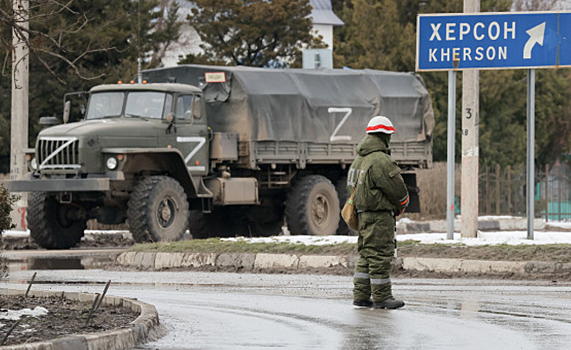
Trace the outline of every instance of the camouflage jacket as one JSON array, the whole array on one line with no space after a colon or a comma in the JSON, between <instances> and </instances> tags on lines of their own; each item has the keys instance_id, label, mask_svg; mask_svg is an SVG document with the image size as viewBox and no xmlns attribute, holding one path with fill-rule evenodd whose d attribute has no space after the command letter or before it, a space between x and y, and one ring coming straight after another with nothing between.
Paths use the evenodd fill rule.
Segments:
<instances>
[{"instance_id":1,"label":"camouflage jacket","mask_svg":"<svg viewBox=\"0 0 571 350\"><path fill-rule=\"evenodd\" d=\"M358 156L349 169L347 188L348 194L352 192L357 179L357 186L353 200L357 209L361 211L396 211L406 207L409 201L409 196L398 165L389 155L390 135L380 134L370 134L365 137L358 146L357 150Z\"/></svg>"}]
</instances>

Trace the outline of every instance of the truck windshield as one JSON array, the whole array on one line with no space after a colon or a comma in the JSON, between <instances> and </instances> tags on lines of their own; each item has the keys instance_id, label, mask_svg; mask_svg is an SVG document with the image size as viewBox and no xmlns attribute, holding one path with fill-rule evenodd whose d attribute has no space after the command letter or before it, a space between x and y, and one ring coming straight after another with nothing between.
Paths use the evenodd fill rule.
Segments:
<instances>
[{"instance_id":1,"label":"truck windshield","mask_svg":"<svg viewBox=\"0 0 571 350\"><path fill-rule=\"evenodd\" d=\"M123 114L127 117L139 117L161 119L165 113L169 113L172 103L172 96L166 93L150 91L137 91L128 93L122 92L107 92L93 93L90 98L89 107L87 114L86 119L97 119L114 117L118 117ZM124 104L126 108L122 114ZM124 102L126 95L126 102Z\"/></svg>"},{"instance_id":2,"label":"truck windshield","mask_svg":"<svg viewBox=\"0 0 571 350\"><path fill-rule=\"evenodd\" d=\"M109 117L117 117L121 115L125 93L121 92L103 92L101 93L93 93L90 97L86 119L97 119Z\"/></svg>"}]
</instances>

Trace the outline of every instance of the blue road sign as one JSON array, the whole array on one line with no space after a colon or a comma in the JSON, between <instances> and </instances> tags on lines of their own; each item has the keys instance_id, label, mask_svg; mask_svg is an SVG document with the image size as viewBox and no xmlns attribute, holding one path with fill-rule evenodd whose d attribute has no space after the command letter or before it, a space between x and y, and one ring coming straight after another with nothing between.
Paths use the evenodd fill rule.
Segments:
<instances>
[{"instance_id":1,"label":"blue road sign","mask_svg":"<svg viewBox=\"0 0 571 350\"><path fill-rule=\"evenodd\" d=\"M416 65L417 71L428 71L461 69L547 68L552 67L571 66L571 12L528 12L526 13L494 13L419 15L417 19L417 42Z\"/></svg>"}]
</instances>

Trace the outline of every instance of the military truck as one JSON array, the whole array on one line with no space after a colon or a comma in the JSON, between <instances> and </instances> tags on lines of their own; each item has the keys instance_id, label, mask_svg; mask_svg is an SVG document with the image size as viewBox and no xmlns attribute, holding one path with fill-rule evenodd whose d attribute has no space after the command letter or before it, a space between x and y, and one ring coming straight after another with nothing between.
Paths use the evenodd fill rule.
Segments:
<instances>
[{"instance_id":1,"label":"military truck","mask_svg":"<svg viewBox=\"0 0 571 350\"><path fill-rule=\"evenodd\" d=\"M432 162L432 134L434 118L429 95L421 79L413 74L366 70L331 70L274 69L186 65L145 71L146 84L117 84L96 86L86 93L87 103L79 120L69 123L70 115L79 110L71 105L72 97L82 94L66 94L63 124L47 127L38 134L35 149L25 153L31 171L29 179L9 182L7 187L14 192L29 192L27 219L32 238L41 246L47 248L70 248L79 243L90 218L107 225L127 222L136 242L180 240L188 228L193 237L279 234L285 224L291 234L325 235L346 234L350 231L340 218L340 207L346 199L346 170L356 156L356 145L364 137L367 121L377 115L389 116L398 131L392 138L392 156L400 165L411 196L409 211L419 211L415 169L430 167Z\"/></svg>"}]
</instances>

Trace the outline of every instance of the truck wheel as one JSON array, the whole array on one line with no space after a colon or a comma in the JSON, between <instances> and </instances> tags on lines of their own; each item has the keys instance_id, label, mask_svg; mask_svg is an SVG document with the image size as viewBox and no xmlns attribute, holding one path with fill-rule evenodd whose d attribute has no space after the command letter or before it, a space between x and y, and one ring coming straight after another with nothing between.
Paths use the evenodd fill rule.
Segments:
<instances>
[{"instance_id":1,"label":"truck wheel","mask_svg":"<svg viewBox=\"0 0 571 350\"><path fill-rule=\"evenodd\" d=\"M223 207L214 209L211 213L204 213L201 211L191 211L189 217L189 231L192 235L194 239L198 238L219 237L226 237L243 236L249 233L246 219L244 214L239 212L233 208Z\"/></svg>"},{"instance_id":2,"label":"truck wheel","mask_svg":"<svg viewBox=\"0 0 571 350\"><path fill-rule=\"evenodd\" d=\"M342 176L336 183L336 190L339 198L340 208L344 206L350 195L347 191L347 178ZM358 235L358 231L349 228L341 216L339 214L339 224L338 228L336 232L337 235Z\"/></svg>"},{"instance_id":3,"label":"truck wheel","mask_svg":"<svg viewBox=\"0 0 571 350\"><path fill-rule=\"evenodd\" d=\"M186 231L187 227L189 212L189 206L185 192L181 185L175 179L165 176L152 176L144 179L137 184L134 189L129 200L127 214L130 230L133 235L133 239L138 243L151 241L155 242L160 241L173 241L180 240Z\"/></svg>"},{"instance_id":4,"label":"truck wheel","mask_svg":"<svg viewBox=\"0 0 571 350\"><path fill-rule=\"evenodd\" d=\"M319 175L311 175L302 178L293 186L287 196L285 213L289 231L293 234L320 235L334 235L337 229L339 221L339 199L334 186L326 177Z\"/></svg>"},{"instance_id":5,"label":"truck wheel","mask_svg":"<svg viewBox=\"0 0 571 350\"><path fill-rule=\"evenodd\" d=\"M48 249L68 249L77 245L83 237L87 221L82 208L74 204L61 204L55 197L45 192L33 192L29 194L27 213L28 227L30 230L30 235L35 242L42 247Z\"/></svg>"}]
</instances>

